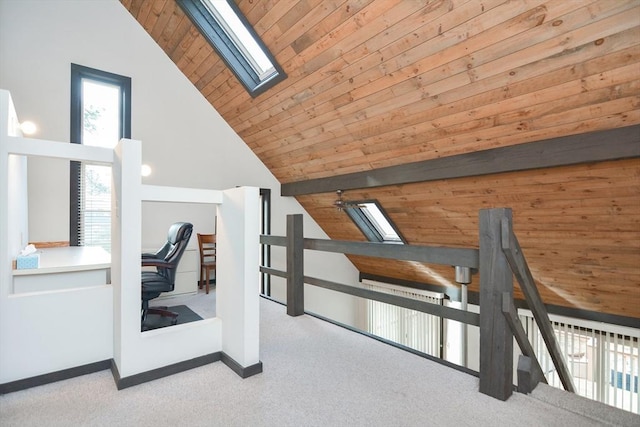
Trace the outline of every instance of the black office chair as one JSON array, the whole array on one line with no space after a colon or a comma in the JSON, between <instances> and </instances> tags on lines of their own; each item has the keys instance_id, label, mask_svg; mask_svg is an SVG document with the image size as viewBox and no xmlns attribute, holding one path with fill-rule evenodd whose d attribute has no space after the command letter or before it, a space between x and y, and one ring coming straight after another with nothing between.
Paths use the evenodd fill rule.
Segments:
<instances>
[{"instance_id":1,"label":"black office chair","mask_svg":"<svg viewBox=\"0 0 640 427\"><path fill-rule=\"evenodd\" d=\"M166 310L166 307L157 307L149 308L149 300L156 298L163 292L169 292L174 290L176 273L177 267L191 236L193 227L192 224L184 222L178 222L170 226L168 234L167 241L162 248L153 254L147 253L142 254L142 267L155 266L157 271L143 271L141 280L142 290L142 303L141 324L142 330L146 330L145 323L148 314L155 314L164 317L170 317L172 326L176 324L178 313Z\"/></svg>"}]
</instances>

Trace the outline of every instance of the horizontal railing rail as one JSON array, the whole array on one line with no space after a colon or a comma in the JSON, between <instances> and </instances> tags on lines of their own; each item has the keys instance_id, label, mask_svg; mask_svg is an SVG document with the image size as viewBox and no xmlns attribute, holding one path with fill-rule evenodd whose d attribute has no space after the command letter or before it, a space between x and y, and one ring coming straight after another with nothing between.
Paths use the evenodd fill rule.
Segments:
<instances>
[{"instance_id":1,"label":"horizontal railing rail","mask_svg":"<svg viewBox=\"0 0 640 427\"><path fill-rule=\"evenodd\" d=\"M380 302L425 313L475 326L479 326L480 322L479 314L471 312L404 297L339 283L309 276L303 276L304 283L318 287L339 292L350 295ZM261 267L260 272L280 277L286 278L288 272L266 267ZM265 244L276 241L272 236L261 236L261 243ZM304 239L305 243L312 240L314 245L318 240L316 239ZM305 248L312 249L309 247L305 244Z\"/></svg>"},{"instance_id":2,"label":"horizontal railing rail","mask_svg":"<svg viewBox=\"0 0 640 427\"><path fill-rule=\"evenodd\" d=\"M457 248L434 246L408 245L381 243L346 241L304 238L303 243L304 249L336 253L384 258L388 259L403 260L437 264L466 267L474 269L478 269L478 250L469 248ZM282 236L270 236L262 235L260 243L276 246L287 247L287 238Z\"/></svg>"}]
</instances>

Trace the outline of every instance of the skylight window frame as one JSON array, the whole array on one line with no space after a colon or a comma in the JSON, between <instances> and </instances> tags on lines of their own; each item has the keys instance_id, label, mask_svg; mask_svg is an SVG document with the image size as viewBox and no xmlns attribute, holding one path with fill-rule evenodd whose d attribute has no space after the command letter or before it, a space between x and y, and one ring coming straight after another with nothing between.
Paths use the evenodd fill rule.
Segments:
<instances>
[{"instance_id":1,"label":"skylight window frame","mask_svg":"<svg viewBox=\"0 0 640 427\"><path fill-rule=\"evenodd\" d=\"M230 7L235 13L239 20L273 66L274 72L267 77L260 74L249 59L245 56L247 49L237 47L238 41L228 35L226 29L218 23L217 19L201 0L175 0L196 27L232 71L250 95L254 98L288 77L278 63L234 2L225 0Z\"/></svg>"},{"instance_id":2,"label":"skylight window frame","mask_svg":"<svg viewBox=\"0 0 640 427\"><path fill-rule=\"evenodd\" d=\"M372 242L388 244L407 244L406 240L397 227L393 222L377 200L350 201L345 203L344 209L348 216L361 231L368 241ZM374 205L389 226L397 235L398 239L392 239L386 238L381 226L379 226L371 213L367 212L367 204Z\"/></svg>"}]
</instances>

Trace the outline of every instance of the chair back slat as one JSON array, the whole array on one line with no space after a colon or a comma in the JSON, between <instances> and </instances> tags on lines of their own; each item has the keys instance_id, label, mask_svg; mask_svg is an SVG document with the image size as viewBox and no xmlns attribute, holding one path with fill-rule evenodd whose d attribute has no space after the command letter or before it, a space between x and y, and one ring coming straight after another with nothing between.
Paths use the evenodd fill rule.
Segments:
<instances>
[{"instance_id":1,"label":"chair back slat","mask_svg":"<svg viewBox=\"0 0 640 427\"><path fill-rule=\"evenodd\" d=\"M197 233L199 248L200 256L200 260L201 264L215 262L216 258L216 234L205 234Z\"/></svg>"}]
</instances>

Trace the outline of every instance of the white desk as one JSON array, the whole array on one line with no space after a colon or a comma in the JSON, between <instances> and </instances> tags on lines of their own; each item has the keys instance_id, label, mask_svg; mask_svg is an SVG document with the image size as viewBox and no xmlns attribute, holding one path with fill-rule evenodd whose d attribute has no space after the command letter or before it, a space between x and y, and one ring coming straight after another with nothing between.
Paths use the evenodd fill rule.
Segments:
<instances>
[{"instance_id":1,"label":"white desk","mask_svg":"<svg viewBox=\"0 0 640 427\"><path fill-rule=\"evenodd\" d=\"M39 269L29 269L13 270L13 293L21 293L45 291L103 285L110 283L110 276L111 258L110 254L100 247L88 247L68 246L70 247L47 248L39 250L40 258Z\"/></svg>"}]
</instances>

